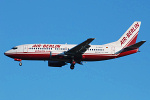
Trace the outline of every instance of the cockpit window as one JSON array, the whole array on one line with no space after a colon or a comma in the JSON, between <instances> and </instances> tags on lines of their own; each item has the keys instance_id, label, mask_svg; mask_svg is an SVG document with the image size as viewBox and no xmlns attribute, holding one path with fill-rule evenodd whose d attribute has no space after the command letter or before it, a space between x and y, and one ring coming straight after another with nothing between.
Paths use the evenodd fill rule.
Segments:
<instances>
[{"instance_id":1,"label":"cockpit window","mask_svg":"<svg viewBox=\"0 0 150 100\"><path fill-rule=\"evenodd\" d=\"M14 49L14 50L18 48L16 47L11 48Z\"/></svg>"}]
</instances>

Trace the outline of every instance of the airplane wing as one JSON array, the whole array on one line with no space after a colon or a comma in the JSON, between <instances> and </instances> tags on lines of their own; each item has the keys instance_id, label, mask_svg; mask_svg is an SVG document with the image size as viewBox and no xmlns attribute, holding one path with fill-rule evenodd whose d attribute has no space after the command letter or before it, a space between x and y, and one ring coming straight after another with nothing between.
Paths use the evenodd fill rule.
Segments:
<instances>
[{"instance_id":1,"label":"airplane wing","mask_svg":"<svg viewBox=\"0 0 150 100\"><path fill-rule=\"evenodd\" d=\"M65 55L69 55L73 56L77 55L81 55L86 52L86 50L91 46L89 44L96 38L91 38L87 39L87 40L72 48L64 53Z\"/></svg>"},{"instance_id":2,"label":"airplane wing","mask_svg":"<svg viewBox=\"0 0 150 100\"><path fill-rule=\"evenodd\" d=\"M75 57L79 57L79 59L77 58L79 61L76 62L80 64L81 64L80 60L79 60L83 53L84 54L86 51L90 46L89 44L96 38L90 38L85 41L77 45L69 50L59 54L52 57L51 56L51 60L61 61L66 62L66 59L68 62L68 59L71 63L72 59L72 56L74 58Z\"/></svg>"},{"instance_id":3,"label":"airplane wing","mask_svg":"<svg viewBox=\"0 0 150 100\"><path fill-rule=\"evenodd\" d=\"M139 42L134 44L125 48L124 48L114 54L117 54L128 51L133 50L138 48L147 41L141 41Z\"/></svg>"}]
</instances>

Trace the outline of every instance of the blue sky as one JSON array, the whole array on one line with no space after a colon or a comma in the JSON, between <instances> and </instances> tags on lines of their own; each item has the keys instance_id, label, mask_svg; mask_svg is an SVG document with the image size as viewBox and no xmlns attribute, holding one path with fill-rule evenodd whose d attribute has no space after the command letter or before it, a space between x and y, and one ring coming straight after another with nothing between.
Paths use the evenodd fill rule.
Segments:
<instances>
[{"instance_id":1,"label":"blue sky","mask_svg":"<svg viewBox=\"0 0 150 100\"><path fill-rule=\"evenodd\" d=\"M0 43L1 47L0 60L0 99L3 100L39 100L100 100L150 100L150 60L149 56L150 44L149 40L150 20L150 1L146 0L83 0L13 0L0 0ZM19 63L10 58L4 56L4 52L15 46L23 44L40 43L61 43L76 44L80 43L88 38L96 38L91 44L103 44L115 41L121 37L123 33L127 30L134 21L141 21L141 26L137 41L148 40L140 49L141 52L121 58L111 60L85 63L83 66L77 64L74 70L70 70L70 65L69 64L61 68L54 68L48 67L47 61L23 61L23 66L19 67Z\"/></svg>"}]
</instances>

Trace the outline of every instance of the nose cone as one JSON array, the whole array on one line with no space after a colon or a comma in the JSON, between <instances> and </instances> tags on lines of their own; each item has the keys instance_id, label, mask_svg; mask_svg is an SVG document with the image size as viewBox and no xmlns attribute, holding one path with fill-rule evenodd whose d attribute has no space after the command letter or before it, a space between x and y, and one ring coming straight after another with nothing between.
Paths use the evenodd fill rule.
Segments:
<instances>
[{"instance_id":1,"label":"nose cone","mask_svg":"<svg viewBox=\"0 0 150 100\"><path fill-rule=\"evenodd\" d=\"M7 50L4 54L4 55L8 56L8 52Z\"/></svg>"},{"instance_id":2,"label":"nose cone","mask_svg":"<svg viewBox=\"0 0 150 100\"><path fill-rule=\"evenodd\" d=\"M6 52L3 54L6 55Z\"/></svg>"},{"instance_id":3,"label":"nose cone","mask_svg":"<svg viewBox=\"0 0 150 100\"><path fill-rule=\"evenodd\" d=\"M9 56L10 56L11 52L10 49L8 52L7 50L4 54L4 55Z\"/></svg>"}]
</instances>

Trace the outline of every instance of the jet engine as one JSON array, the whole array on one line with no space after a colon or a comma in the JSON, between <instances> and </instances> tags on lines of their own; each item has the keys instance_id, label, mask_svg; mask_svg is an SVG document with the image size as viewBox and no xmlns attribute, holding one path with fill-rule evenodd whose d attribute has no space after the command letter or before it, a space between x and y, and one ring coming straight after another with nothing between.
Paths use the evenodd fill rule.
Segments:
<instances>
[{"instance_id":1,"label":"jet engine","mask_svg":"<svg viewBox=\"0 0 150 100\"><path fill-rule=\"evenodd\" d=\"M61 61L48 61L48 66L53 67L61 67L65 65L66 65L66 63Z\"/></svg>"}]
</instances>

